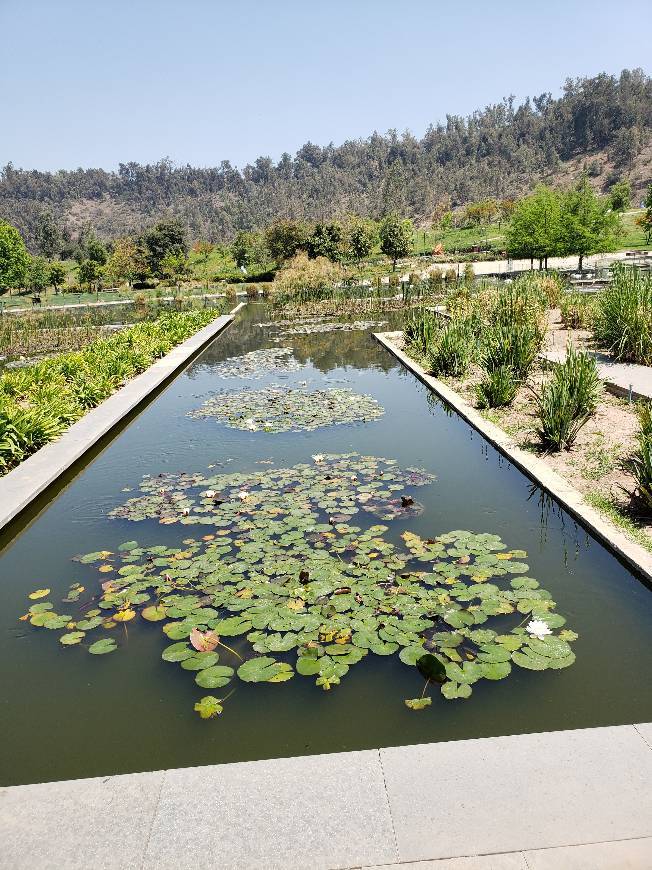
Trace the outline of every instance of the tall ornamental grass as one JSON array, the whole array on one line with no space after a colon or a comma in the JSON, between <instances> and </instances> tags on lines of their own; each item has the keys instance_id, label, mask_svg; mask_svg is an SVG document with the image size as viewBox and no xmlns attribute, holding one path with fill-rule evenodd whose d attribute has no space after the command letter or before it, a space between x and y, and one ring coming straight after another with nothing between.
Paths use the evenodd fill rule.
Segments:
<instances>
[{"instance_id":1,"label":"tall ornamental grass","mask_svg":"<svg viewBox=\"0 0 652 870\"><path fill-rule=\"evenodd\" d=\"M652 275L644 275L635 267L619 265L613 268L613 277L608 287L598 297L594 332L597 339L605 344L616 360L652 366Z\"/></svg>"},{"instance_id":2,"label":"tall ornamental grass","mask_svg":"<svg viewBox=\"0 0 652 870\"><path fill-rule=\"evenodd\" d=\"M196 310L163 314L156 321L140 323L104 339L98 339L80 351L68 353L22 368L5 371L0 377L0 473L6 472L43 446L57 437L70 425L109 396L127 380L140 373L160 357L213 320L218 314L213 310Z\"/></svg>"},{"instance_id":3,"label":"tall ornamental grass","mask_svg":"<svg viewBox=\"0 0 652 870\"><path fill-rule=\"evenodd\" d=\"M536 397L537 412L539 419L539 434L544 444L553 450L570 449L581 429L596 411L602 390L602 386L594 357L584 352L578 352L569 344L564 362L555 366L552 379L542 386Z\"/></svg>"},{"instance_id":4,"label":"tall ornamental grass","mask_svg":"<svg viewBox=\"0 0 652 870\"><path fill-rule=\"evenodd\" d=\"M647 403L641 406L639 413L640 428L637 438L637 449L628 464L629 469L633 474L637 483L637 495L646 508L652 509L652 403Z\"/></svg>"}]
</instances>

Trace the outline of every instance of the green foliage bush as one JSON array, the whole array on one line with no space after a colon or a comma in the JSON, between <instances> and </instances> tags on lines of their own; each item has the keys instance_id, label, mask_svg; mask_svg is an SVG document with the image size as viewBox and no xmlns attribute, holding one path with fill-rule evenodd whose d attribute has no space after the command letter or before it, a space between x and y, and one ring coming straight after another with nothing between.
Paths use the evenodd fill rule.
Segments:
<instances>
[{"instance_id":1,"label":"green foliage bush","mask_svg":"<svg viewBox=\"0 0 652 870\"><path fill-rule=\"evenodd\" d=\"M581 429L595 412L602 389L595 359L587 353L575 351L569 344L564 362L555 367L552 379L542 387L536 398L537 410L539 418L539 433L544 443L554 450L570 449Z\"/></svg>"},{"instance_id":2,"label":"green foliage bush","mask_svg":"<svg viewBox=\"0 0 652 870\"><path fill-rule=\"evenodd\" d=\"M595 300L591 294L576 291L572 291L564 294L560 302L560 307L561 319L564 326L569 329L587 329L592 327L595 317Z\"/></svg>"},{"instance_id":3,"label":"green foliage bush","mask_svg":"<svg viewBox=\"0 0 652 870\"><path fill-rule=\"evenodd\" d=\"M648 365L652 364L652 276L642 274L637 268L618 265L613 267L613 276L608 288L599 295L594 330L597 339L604 342L616 360Z\"/></svg>"},{"instance_id":4,"label":"green foliage bush","mask_svg":"<svg viewBox=\"0 0 652 870\"><path fill-rule=\"evenodd\" d=\"M217 317L215 310L195 310L162 314L156 321L140 323L104 339L97 339L81 351L64 354L27 367L7 371L0 376L0 473L5 472L58 436L71 424L110 395L127 380L147 368L150 364Z\"/></svg>"},{"instance_id":5,"label":"green foliage bush","mask_svg":"<svg viewBox=\"0 0 652 870\"><path fill-rule=\"evenodd\" d=\"M629 469L633 474L637 483L637 493L640 500L648 508L652 508L652 403L646 403L640 408L639 415L640 428L637 439L637 449L628 464Z\"/></svg>"},{"instance_id":6,"label":"green foliage bush","mask_svg":"<svg viewBox=\"0 0 652 870\"><path fill-rule=\"evenodd\" d=\"M490 371L476 388L476 394L479 407L484 408L492 408L503 407L512 403L519 385L519 381L510 365L502 365Z\"/></svg>"},{"instance_id":7,"label":"green foliage bush","mask_svg":"<svg viewBox=\"0 0 652 870\"><path fill-rule=\"evenodd\" d=\"M404 337L408 350L417 357L421 357L426 351L429 345L434 341L440 330L441 319L435 313L424 308L418 308L406 313L404 324Z\"/></svg>"},{"instance_id":8,"label":"green foliage bush","mask_svg":"<svg viewBox=\"0 0 652 870\"><path fill-rule=\"evenodd\" d=\"M511 369L515 377L522 380L526 377L541 348L543 336L537 325L530 323L513 322L509 324L497 323L486 328L483 333L480 353L482 366L489 373L506 367Z\"/></svg>"},{"instance_id":9,"label":"green foliage bush","mask_svg":"<svg viewBox=\"0 0 652 870\"><path fill-rule=\"evenodd\" d=\"M467 320L452 320L437 332L426 349L425 358L427 368L436 375L456 377L461 377L466 374L473 359L476 348L476 340L472 324Z\"/></svg>"}]
</instances>

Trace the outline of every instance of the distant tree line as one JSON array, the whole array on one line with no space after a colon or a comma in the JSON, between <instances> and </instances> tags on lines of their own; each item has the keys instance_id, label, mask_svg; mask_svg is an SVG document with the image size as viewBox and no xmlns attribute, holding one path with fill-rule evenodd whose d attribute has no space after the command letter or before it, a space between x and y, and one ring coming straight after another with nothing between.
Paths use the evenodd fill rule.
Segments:
<instances>
[{"instance_id":1,"label":"distant tree line","mask_svg":"<svg viewBox=\"0 0 652 870\"><path fill-rule=\"evenodd\" d=\"M421 139L409 133L374 133L366 139L322 147L308 142L292 157L286 152L277 163L265 156L238 171L227 160L212 168L175 167L166 159L152 165L121 163L117 172L94 169L52 172L21 170L8 163L0 174L0 216L19 228L31 251L46 257L69 256L74 236L87 221L101 240L138 236L144 226L177 217L191 240L203 239L210 243L232 242L237 233L267 226L277 218L323 224L350 213L379 220L393 213L424 221L448 198L453 211L470 202L511 202L530 188L532 182L556 172L561 162L584 154L593 173L592 153L604 148L619 174L625 174L652 132L652 79L639 70L625 70L618 76L605 75L568 80L558 100L546 93L517 105L511 98L466 117L447 115L445 122L432 125ZM325 236L315 244L338 245L338 240Z\"/></svg>"}]
</instances>

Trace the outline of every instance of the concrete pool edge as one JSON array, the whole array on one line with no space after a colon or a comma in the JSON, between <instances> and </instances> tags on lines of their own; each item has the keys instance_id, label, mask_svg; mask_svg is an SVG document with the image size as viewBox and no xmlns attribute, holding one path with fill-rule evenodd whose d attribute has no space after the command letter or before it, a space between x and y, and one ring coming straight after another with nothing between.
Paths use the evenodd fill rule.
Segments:
<instances>
[{"instance_id":1,"label":"concrete pool edge","mask_svg":"<svg viewBox=\"0 0 652 870\"><path fill-rule=\"evenodd\" d=\"M175 868L217 866L225 868L347 868L405 866L406 862L443 861L433 867L481 870L625 866L645 869L652 864L652 815L650 808L652 773L652 722L444 742L176 769L0 788L0 831L5 865L13 869L57 866L64 855L67 870L92 866L118 868ZM613 863L600 863L601 854Z\"/></svg>"},{"instance_id":2,"label":"concrete pool edge","mask_svg":"<svg viewBox=\"0 0 652 870\"><path fill-rule=\"evenodd\" d=\"M15 468L0 478L0 530L17 518L28 506L98 442L167 381L174 376L226 328L233 322L236 314L246 303L242 302L229 313L219 316L131 380L66 430L58 439L46 445L26 459Z\"/></svg>"},{"instance_id":3,"label":"concrete pool edge","mask_svg":"<svg viewBox=\"0 0 652 870\"><path fill-rule=\"evenodd\" d=\"M373 337L423 383L439 397L527 476L553 497L603 545L648 581L652 582L652 554L632 540L602 517L597 511L585 502L582 494L541 460L518 447L504 430L487 420L457 393L441 381L429 374L392 342L391 337L400 333L373 333Z\"/></svg>"}]
</instances>

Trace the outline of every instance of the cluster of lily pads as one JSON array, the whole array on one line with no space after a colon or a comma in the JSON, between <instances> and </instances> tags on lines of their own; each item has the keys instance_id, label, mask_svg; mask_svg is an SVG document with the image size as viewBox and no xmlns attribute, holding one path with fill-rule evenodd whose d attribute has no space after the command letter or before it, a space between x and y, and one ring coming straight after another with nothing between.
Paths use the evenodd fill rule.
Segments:
<instances>
[{"instance_id":1,"label":"cluster of lily pads","mask_svg":"<svg viewBox=\"0 0 652 870\"><path fill-rule=\"evenodd\" d=\"M530 670L563 669L575 661L570 644L578 635L566 629L549 592L528 574L524 551L508 550L497 535L457 530L427 538L405 531L399 548L385 537L388 526L359 524L367 512L407 516L414 505L412 489L432 483L434 476L418 468L401 469L391 460L355 454L315 455L314 462L256 472L146 476L140 494L112 512L112 516L137 521L156 519L163 524L200 525L207 534L185 538L180 546L122 544L117 552L101 551L77 557L78 562L97 565L102 586L92 594L75 582L64 600L79 609L79 615L58 614L50 602L34 603L22 618L47 629L66 629L59 639L63 646L87 645L93 655L113 652L121 639L116 627L138 620L161 623L169 644L161 657L194 674L196 684L205 689L222 689L234 681L279 683L302 674L327 691L338 684L353 666L370 655L395 656L425 678L423 694L404 703L413 710L432 704L427 688L438 683L445 699L468 698L477 681L506 679L515 665ZM194 706L203 718L220 714L225 699L208 694ZM41 588L29 596L36 600L50 594Z\"/></svg>"},{"instance_id":2,"label":"cluster of lily pads","mask_svg":"<svg viewBox=\"0 0 652 870\"><path fill-rule=\"evenodd\" d=\"M373 328L375 329L387 325L384 321L381 322L360 320L349 322L324 322L308 324L296 324L290 327L283 329L279 334L281 338L297 335L305 335L338 331L365 331Z\"/></svg>"},{"instance_id":3,"label":"cluster of lily pads","mask_svg":"<svg viewBox=\"0 0 652 870\"><path fill-rule=\"evenodd\" d=\"M364 331L374 328L378 328L386 325L385 321L358 320L347 322L334 321L328 316L312 316L303 318L283 319L259 323L259 327L271 327L280 328L279 338L296 335L305 335L338 331Z\"/></svg>"},{"instance_id":4,"label":"cluster of lily pads","mask_svg":"<svg viewBox=\"0 0 652 870\"><path fill-rule=\"evenodd\" d=\"M245 379L257 379L272 371L297 371L306 365L294 357L292 348L282 347L255 350L239 356L228 358L212 368L212 374L221 378L232 378L237 377Z\"/></svg>"},{"instance_id":5,"label":"cluster of lily pads","mask_svg":"<svg viewBox=\"0 0 652 870\"><path fill-rule=\"evenodd\" d=\"M374 420L383 415L384 410L373 397L355 393L349 389L338 389L308 390L301 387L290 388L274 384L258 390L223 391L211 397L198 408L187 414L194 418L214 418L233 428L255 432L260 431L268 433L310 431L325 426Z\"/></svg>"}]
</instances>

